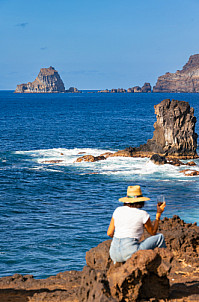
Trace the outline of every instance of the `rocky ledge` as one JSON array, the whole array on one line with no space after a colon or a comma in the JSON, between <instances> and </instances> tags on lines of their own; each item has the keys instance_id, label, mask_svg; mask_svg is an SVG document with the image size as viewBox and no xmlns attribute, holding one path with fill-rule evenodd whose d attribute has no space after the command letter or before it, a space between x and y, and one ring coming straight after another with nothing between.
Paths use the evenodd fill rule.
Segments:
<instances>
[{"instance_id":1,"label":"rocky ledge","mask_svg":"<svg viewBox=\"0 0 199 302\"><path fill-rule=\"evenodd\" d=\"M15 91L15 93L46 93L61 92L65 92L65 89L64 84L57 71L51 66L48 68L42 68L39 73L35 80L32 82L28 82L27 84L23 84L17 85L17 87Z\"/></svg>"},{"instance_id":2,"label":"rocky ledge","mask_svg":"<svg viewBox=\"0 0 199 302\"><path fill-rule=\"evenodd\" d=\"M16 302L21 302L25 301L34 302L56 302L60 301L65 302L94 302L124 301L128 302L135 301L169 301L174 302L199 301L199 227L194 223L187 224L176 215L172 218L165 218L160 222L159 231L164 234L167 247L166 249L160 249L140 251L136 252L126 263L119 263L113 264L109 255L109 249L111 240L104 241L86 253L86 265L82 271L67 271L48 278L39 280L35 279L30 275L23 276L19 274L11 276L0 278L0 301L5 302L9 301ZM148 237L145 232L142 239Z\"/></svg>"},{"instance_id":3,"label":"rocky ledge","mask_svg":"<svg viewBox=\"0 0 199 302\"><path fill-rule=\"evenodd\" d=\"M153 88L153 92L159 92L180 93L198 93L199 91L199 54L195 54L195 55L190 56L189 60L183 68L182 70L177 70L176 73L171 73L167 72L166 74L159 77L156 84Z\"/></svg>"}]
</instances>

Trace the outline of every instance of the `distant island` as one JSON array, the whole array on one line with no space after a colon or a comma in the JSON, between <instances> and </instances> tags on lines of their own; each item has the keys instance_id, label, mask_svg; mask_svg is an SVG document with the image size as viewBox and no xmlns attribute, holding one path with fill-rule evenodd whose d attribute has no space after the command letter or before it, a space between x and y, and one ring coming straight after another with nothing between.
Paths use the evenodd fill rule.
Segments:
<instances>
[{"instance_id":1,"label":"distant island","mask_svg":"<svg viewBox=\"0 0 199 302\"><path fill-rule=\"evenodd\" d=\"M65 87L63 82L57 71L53 68L55 67L50 66L49 68L41 68L40 72L36 78L33 82L28 82L27 84L23 84L17 85L17 87L15 91L15 93L63 93L67 92L76 93L80 92L77 88L71 87L67 90L65 90Z\"/></svg>"},{"instance_id":2,"label":"distant island","mask_svg":"<svg viewBox=\"0 0 199 302\"><path fill-rule=\"evenodd\" d=\"M188 61L184 66L182 70L177 70L176 73L171 73L167 72L166 74L159 77L156 84L152 89L151 84L146 82L142 87L136 86L127 89L121 88L108 89L96 91L96 92L101 93L158 93L162 92L171 93L199 93L199 54L191 55ZM15 93L80 93L83 92L74 87L70 87L67 91L60 76L53 66L48 67L50 68L41 68L40 72L34 81L26 84L21 84L16 87Z\"/></svg>"}]
</instances>

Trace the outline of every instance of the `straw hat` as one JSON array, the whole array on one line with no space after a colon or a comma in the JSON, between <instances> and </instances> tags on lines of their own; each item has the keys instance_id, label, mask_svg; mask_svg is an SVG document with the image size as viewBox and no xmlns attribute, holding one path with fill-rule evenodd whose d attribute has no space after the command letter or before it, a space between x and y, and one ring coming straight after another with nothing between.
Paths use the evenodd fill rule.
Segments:
<instances>
[{"instance_id":1,"label":"straw hat","mask_svg":"<svg viewBox=\"0 0 199 302\"><path fill-rule=\"evenodd\" d=\"M139 185L134 185L136 186L128 186L127 192L127 196L119 199L119 201L126 203L132 203L145 201L150 200L150 198L144 197L142 194L142 193L141 189Z\"/></svg>"}]
</instances>

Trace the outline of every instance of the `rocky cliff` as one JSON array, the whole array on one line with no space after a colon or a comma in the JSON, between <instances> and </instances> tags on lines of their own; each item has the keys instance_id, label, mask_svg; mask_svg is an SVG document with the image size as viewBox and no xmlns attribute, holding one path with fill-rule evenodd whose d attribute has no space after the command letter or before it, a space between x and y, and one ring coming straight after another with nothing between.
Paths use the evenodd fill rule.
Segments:
<instances>
[{"instance_id":1,"label":"rocky cliff","mask_svg":"<svg viewBox=\"0 0 199 302\"><path fill-rule=\"evenodd\" d=\"M171 218L165 218L160 222L159 231L164 234L167 247L166 249L160 249L140 251L136 252L126 263L119 263L113 264L109 255L109 251L111 240L104 241L86 253L86 265L82 271L71 271L60 273L58 275L39 280L30 275L23 276L18 274L12 276L0 278L0 301L5 302L9 301L16 302L61 302L115 302L124 301L128 302L143 301L157 301L178 302L199 301L199 291L198 287L199 273L199 228L196 224L186 223L177 216ZM147 234L145 233L142 239L146 238Z\"/></svg>"},{"instance_id":2,"label":"rocky cliff","mask_svg":"<svg viewBox=\"0 0 199 302\"><path fill-rule=\"evenodd\" d=\"M153 88L153 92L161 92L178 93L176 92L185 93L198 93L199 91L199 54L195 54L195 55L190 56L188 63L184 66L182 70L177 70L176 73L171 73L167 72L166 74L159 77L156 84Z\"/></svg>"},{"instance_id":3,"label":"rocky cliff","mask_svg":"<svg viewBox=\"0 0 199 302\"><path fill-rule=\"evenodd\" d=\"M194 115L194 109L190 107L188 102L173 100L166 99L159 104L155 106L155 112L157 120L154 125L155 130L153 136L153 138L148 140L146 144L139 147L140 148L135 148L135 151L140 151L158 153L163 154L167 156L172 156L193 158L197 156L196 152L197 144L197 135L195 132L195 128L196 118Z\"/></svg>"},{"instance_id":4,"label":"rocky cliff","mask_svg":"<svg viewBox=\"0 0 199 302\"><path fill-rule=\"evenodd\" d=\"M65 89L64 84L57 71L51 66L48 68L42 68L39 73L36 79L32 82L26 83L28 84L23 84L17 85L17 87L15 91L17 93L44 93L61 92L65 92Z\"/></svg>"}]
</instances>

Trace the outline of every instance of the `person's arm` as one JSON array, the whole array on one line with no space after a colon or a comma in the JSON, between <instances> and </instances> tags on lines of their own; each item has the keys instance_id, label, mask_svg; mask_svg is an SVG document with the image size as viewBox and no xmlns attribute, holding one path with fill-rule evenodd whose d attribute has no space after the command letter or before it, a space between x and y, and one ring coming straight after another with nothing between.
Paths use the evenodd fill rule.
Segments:
<instances>
[{"instance_id":1,"label":"person's arm","mask_svg":"<svg viewBox=\"0 0 199 302\"><path fill-rule=\"evenodd\" d=\"M157 205L157 210L156 219L153 225L149 216L149 218L145 224L144 225L147 231L150 235L155 235L157 232L159 224L159 222L161 215L165 208L166 204L165 201L161 206Z\"/></svg>"},{"instance_id":2,"label":"person's arm","mask_svg":"<svg viewBox=\"0 0 199 302\"><path fill-rule=\"evenodd\" d=\"M107 231L107 235L111 237L112 238L114 234L115 228L114 224L114 220L112 216L112 219L111 219L109 227Z\"/></svg>"}]
</instances>

